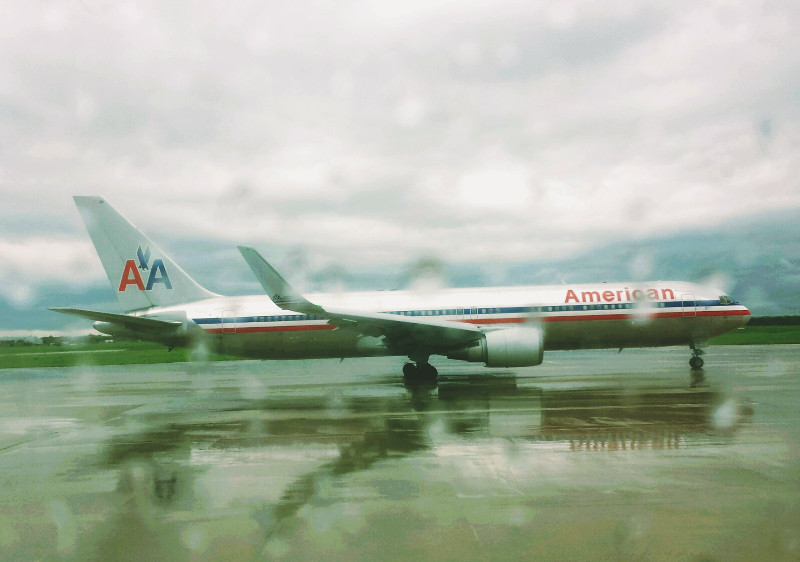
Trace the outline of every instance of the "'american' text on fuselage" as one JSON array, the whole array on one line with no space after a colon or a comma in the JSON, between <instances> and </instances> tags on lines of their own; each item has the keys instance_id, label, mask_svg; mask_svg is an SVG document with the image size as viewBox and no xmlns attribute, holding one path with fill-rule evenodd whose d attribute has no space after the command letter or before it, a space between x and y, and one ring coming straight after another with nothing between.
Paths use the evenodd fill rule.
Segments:
<instances>
[{"instance_id":1,"label":"'american' text on fuselage","mask_svg":"<svg viewBox=\"0 0 800 562\"><path fill-rule=\"evenodd\" d=\"M623 289L619 290L606 290L582 291L578 294L572 289L567 290L564 303L622 302L647 300L675 300L675 296L673 290L669 288L660 289L638 289L630 290L627 286Z\"/></svg>"}]
</instances>

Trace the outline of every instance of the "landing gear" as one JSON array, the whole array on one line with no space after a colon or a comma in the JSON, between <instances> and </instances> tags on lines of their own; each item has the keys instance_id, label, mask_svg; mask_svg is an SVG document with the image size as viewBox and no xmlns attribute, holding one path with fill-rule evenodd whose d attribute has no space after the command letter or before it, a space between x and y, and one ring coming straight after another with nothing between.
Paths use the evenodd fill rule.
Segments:
<instances>
[{"instance_id":1,"label":"landing gear","mask_svg":"<svg viewBox=\"0 0 800 562\"><path fill-rule=\"evenodd\" d=\"M704 364L704 360L701 357L697 356L693 356L689 361L690 367L693 369L701 369Z\"/></svg>"},{"instance_id":2,"label":"landing gear","mask_svg":"<svg viewBox=\"0 0 800 562\"><path fill-rule=\"evenodd\" d=\"M689 366L694 370L698 370L703 368L704 362L701 356L704 353L703 350L698 347L693 343L691 347L693 355L689 361Z\"/></svg>"},{"instance_id":3,"label":"landing gear","mask_svg":"<svg viewBox=\"0 0 800 562\"><path fill-rule=\"evenodd\" d=\"M406 363L403 368L403 372L404 378L406 383L421 382L436 382L438 375L438 370L427 362L417 362L417 364L411 363Z\"/></svg>"}]
</instances>

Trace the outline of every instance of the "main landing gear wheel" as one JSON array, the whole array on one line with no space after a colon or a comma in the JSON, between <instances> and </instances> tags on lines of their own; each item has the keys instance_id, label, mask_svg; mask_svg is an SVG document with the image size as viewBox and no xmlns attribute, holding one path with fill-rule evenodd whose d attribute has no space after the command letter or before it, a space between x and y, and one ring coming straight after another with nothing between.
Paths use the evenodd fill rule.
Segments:
<instances>
[{"instance_id":1,"label":"main landing gear wheel","mask_svg":"<svg viewBox=\"0 0 800 562\"><path fill-rule=\"evenodd\" d=\"M403 367L403 374L406 382L435 382L438 376L438 372L435 367L434 367L428 363L420 363L416 364L410 363L406 363Z\"/></svg>"}]
</instances>

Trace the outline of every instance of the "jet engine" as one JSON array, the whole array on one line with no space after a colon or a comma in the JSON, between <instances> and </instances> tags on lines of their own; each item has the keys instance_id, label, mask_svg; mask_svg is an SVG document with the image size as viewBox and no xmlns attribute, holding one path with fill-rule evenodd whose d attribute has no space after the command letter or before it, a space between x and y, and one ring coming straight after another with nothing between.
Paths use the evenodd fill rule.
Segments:
<instances>
[{"instance_id":1,"label":"jet engine","mask_svg":"<svg viewBox=\"0 0 800 562\"><path fill-rule=\"evenodd\" d=\"M499 367L503 368L533 366L541 364L543 360L543 333L539 327L520 327L492 331L485 333L483 337L471 346L459 349L447 354L447 358L476 362L483 362L488 367Z\"/></svg>"},{"instance_id":2,"label":"jet engine","mask_svg":"<svg viewBox=\"0 0 800 562\"><path fill-rule=\"evenodd\" d=\"M112 322L95 321L93 324L93 328L100 333L116 337L124 337L130 339L138 339L137 334L117 324L111 323Z\"/></svg>"}]
</instances>

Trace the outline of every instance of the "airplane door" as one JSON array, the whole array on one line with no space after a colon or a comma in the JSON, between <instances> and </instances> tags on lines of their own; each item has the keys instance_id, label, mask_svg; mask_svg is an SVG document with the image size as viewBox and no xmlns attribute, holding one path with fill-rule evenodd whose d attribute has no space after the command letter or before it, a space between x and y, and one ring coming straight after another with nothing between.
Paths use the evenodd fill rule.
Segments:
<instances>
[{"instance_id":1,"label":"airplane door","mask_svg":"<svg viewBox=\"0 0 800 562\"><path fill-rule=\"evenodd\" d=\"M219 321L217 334L216 335L216 345L221 352L225 352L226 344L231 342L226 339L227 334L236 333L236 325L234 322L234 311L227 309L221 309L216 312Z\"/></svg>"},{"instance_id":2,"label":"airplane door","mask_svg":"<svg viewBox=\"0 0 800 562\"><path fill-rule=\"evenodd\" d=\"M682 313L684 318L695 318L697 314L696 309L696 302L693 294L682 294Z\"/></svg>"}]
</instances>

